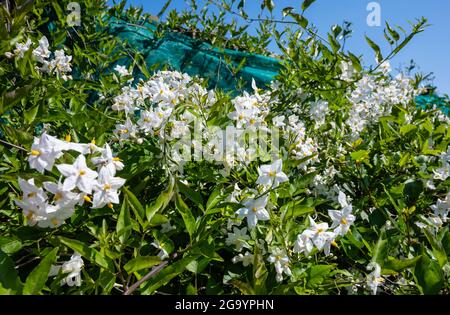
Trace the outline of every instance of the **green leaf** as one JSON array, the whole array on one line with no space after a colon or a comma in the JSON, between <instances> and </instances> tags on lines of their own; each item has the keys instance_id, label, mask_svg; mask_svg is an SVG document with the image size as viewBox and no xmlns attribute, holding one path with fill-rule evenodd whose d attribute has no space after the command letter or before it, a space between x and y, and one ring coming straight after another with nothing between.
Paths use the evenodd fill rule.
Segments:
<instances>
[{"instance_id":1,"label":"green leaf","mask_svg":"<svg viewBox=\"0 0 450 315\"><path fill-rule=\"evenodd\" d=\"M323 283L325 279L329 277L329 274L333 267L332 265L313 265L308 271L307 284L309 287L313 287L319 285Z\"/></svg>"},{"instance_id":2,"label":"green leaf","mask_svg":"<svg viewBox=\"0 0 450 315\"><path fill-rule=\"evenodd\" d=\"M129 204L136 214L139 221L142 222L142 221L145 217L145 209L135 195L125 186L124 185L123 190L126 194L128 196Z\"/></svg>"},{"instance_id":3,"label":"green leaf","mask_svg":"<svg viewBox=\"0 0 450 315\"><path fill-rule=\"evenodd\" d=\"M124 268L128 274L144 269L146 269L159 264L161 263L161 259L159 257L155 256L140 256L131 260L125 264Z\"/></svg>"},{"instance_id":4,"label":"green leaf","mask_svg":"<svg viewBox=\"0 0 450 315\"><path fill-rule=\"evenodd\" d=\"M242 281L238 280L231 280L230 283L235 287L244 295L255 295L255 292L251 285Z\"/></svg>"},{"instance_id":5,"label":"green leaf","mask_svg":"<svg viewBox=\"0 0 450 315\"><path fill-rule=\"evenodd\" d=\"M438 294L442 287L444 283L444 279L442 270L438 262L429 258L426 254L422 254L421 258L417 263L414 269L414 276L423 294L429 295L433 295Z\"/></svg>"},{"instance_id":6,"label":"green leaf","mask_svg":"<svg viewBox=\"0 0 450 315\"><path fill-rule=\"evenodd\" d=\"M423 229L423 231L426 237L432 248L432 251L434 255L438 261L441 267L445 266L448 260L446 252L443 246L441 241L437 238L429 228L425 228L427 229Z\"/></svg>"},{"instance_id":7,"label":"green leaf","mask_svg":"<svg viewBox=\"0 0 450 315\"><path fill-rule=\"evenodd\" d=\"M367 36L365 36L366 40L369 45L374 51L376 55L376 58L379 64L380 63L383 61L383 58L380 47Z\"/></svg>"},{"instance_id":8,"label":"green leaf","mask_svg":"<svg viewBox=\"0 0 450 315\"><path fill-rule=\"evenodd\" d=\"M403 270L414 266L421 257L420 254L419 256L409 259L401 259L401 260L390 257L385 261L382 272L384 274L388 274L397 273Z\"/></svg>"},{"instance_id":9,"label":"green leaf","mask_svg":"<svg viewBox=\"0 0 450 315\"><path fill-rule=\"evenodd\" d=\"M384 266L384 263L387 258L388 250L388 242L385 238L384 240L385 233L386 232L382 231L376 244L374 247L372 257L372 262L376 262L378 264L382 267Z\"/></svg>"},{"instance_id":10,"label":"green leaf","mask_svg":"<svg viewBox=\"0 0 450 315\"><path fill-rule=\"evenodd\" d=\"M21 283L17 271L14 267L14 264L10 257L7 254L0 250L0 295L7 294L21 294Z\"/></svg>"},{"instance_id":11,"label":"green leaf","mask_svg":"<svg viewBox=\"0 0 450 315\"><path fill-rule=\"evenodd\" d=\"M105 294L109 294L113 287L116 280L116 276L112 273L108 271L103 269L102 271L101 269L100 275L97 281L99 287L103 289L103 293Z\"/></svg>"},{"instance_id":12,"label":"green leaf","mask_svg":"<svg viewBox=\"0 0 450 315\"><path fill-rule=\"evenodd\" d=\"M58 248L54 248L51 252L46 255L42 260L33 270L28 276L24 285L23 292L24 295L34 295L39 294L45 285L52 265L55 263L58 250Z\"/></svg>"},{"instance_id":13,"label":"green leaf","mask_svg":"<svg viewBox=\"0 0 450 315\"><path fill-rule=\"evenodd\" d=\"M304 16L296 13L290 12L287 14L295 19L294 20L303 28L305 28L307 27L309 22L308 21Z\"/></svg>"},{"instance_id":14,"label":"green leaf","mask_svg":"<svg viewBox=\"0 0 450 315\"><path fill-rule=\"evenodd\" d=\"M180 192L193 202L201 209L203 210L203 200L201 194L197 191L195 191L191 188L183 183L179 181L177 183L177 187Z\"/></svg>"},{"instance_id":15,"label":"green leaf","mask_svg":"<svg viewBox=\"0 0 450 315\"><path fill-rule=\"evenodd\" d=\"M157 290L157 289L166 284L185 270L187 265L198 258L198 256L195 255L191 256L187 256L176 262L171 265L169 265L164 268L152 278L147 281L144 286L142 290L141 294L146 295L151 294Z\"/></svg>"},{"instance_id":16,"label":"green leaf","mask_svg":"<svg viewBox=\"0 0 450 315\"><path fill-rule=\"evenodd\" d=\"M406 135L408 133L413 131L417 129L417 126L410 124L409 124L402 126L400 129L400 134L402 135Z\"/></svg>"},{"instance_id":17,"label":"green leaf","mask_svg":"<svg viewBox=\"0 0 450 315\"><path fill-rule=\"evenodd\" d=\"M123 201L116 227L116 231L119 236L119 240L123 245L127 240L131 233L130 226L131 228L131 222L130 213L128 205L129 205L129 201L127 195L125 195L125 197Z\"/></svg>"},{"instance_id":18,"label":"green leaf","mask_svg":"<svg viewBox=\"0 0 450 315\"><path fill-rule=\"evenodd\" d=\"M308 9L316 0L307 0L303 1L302 6L301 4L301 9L304 11Z\"/></svg>"},{"instance_id":19,"label":"green leaf","mask_svg":"<svg viewBox=\"0 0 450 315\"><path fill-rule=\"evenodd\" d=\"M59 240L65 245L77 252L85 258L101 267L106 269L112 272L115 272L115 269L113 261L110 258L103 255L95 249L91 248L87 245L80 241L67 238L63 237L59 237Z\"/></svg>"},{"instance_id":20,"label":"green leaf","mask_svg":"<svg viewBox=\"0 0 450 315\"><path fill-rule=\"evenodd\" d=\"M206 211L210 210L211 209L219 203L222 198L221 189L220 187L217 187L211 194L207 201L206 206Z\"/></svg>"},{"instance_id":21,"label":"green leaf","mask_svg":"<svg viewBox=\"0 0 450 315\"><path fill-rule=\"evenodd\" d=\"M171 181L167 190L161 193L156 200L151 206L147 206L146 209L146 216L148 221L150 222L156 213L164 210L170 202L172 198L173 194L174 180L171 180Z\"/></svg>"},{"instance_id":22,"label":"green leaf","mask_svg":"<svg viewBox=\"0 0 450 315\"><path fill-rule=\"evenodd\" d=\"M22 243L19 239L13 238L4 237L0 237L0 248L4 253L8 254L12 254L18 251L23 247Z\"/></svg>"},{"instance_id":23,"label":"green leaf","mask_svg":"<svg viewBox=\"0 0 450 315\"><path fill-rule=\"evenodd\" d=\"M31 124L35 119L38 112L39 106L40 105L37 105L30 109L25 111L24 114L25 121L27 124Z\"/></svg>"},{"instance_id":24,"label":"green leaf","mask_svg":"<svg viewBox=\"0 0 450 315\"><path fill-rule=\"evenodd\" d=\"M272 12L275 6L273 0L264 0L263 4L265 8L266 7L270 12Z\"/></svg>"},{"instance_id":25,"label":"green leaf","mask_svg":"<svg viewBox=\"0 0 450 315\"><path fill-rule=\"evenodd\" d=\"M399 33L392 29L388 22L386 20L386 27L389 33L395 41L397 41L401 38L400 37Z\"/></svg>"},{"instance_id":26,"label":"green leaf","mask_svg":"<svg viewBox=\"0 0 450 315\"><path fill-rule=\"evenodd\" d=\"M362 162L369 159L369 151L363 150L358 150L360 151L353 152L351 153L351 157L354 161L358 162Z\"/></svg>"},{"instance_id":27,"label":"green leaf","mask_svg":"<svg viewBox=\"0 0 450 315\"><path fill-rule=\"evenodd\" d=\"M191 241L193 237L196 230L196 222L194 217L190 209L185 203L182 199L180 195L177 193L175 197L175 204L176 208L182 217L186 228L186 229L190 235Z\"/></svg>"}]
</instances>

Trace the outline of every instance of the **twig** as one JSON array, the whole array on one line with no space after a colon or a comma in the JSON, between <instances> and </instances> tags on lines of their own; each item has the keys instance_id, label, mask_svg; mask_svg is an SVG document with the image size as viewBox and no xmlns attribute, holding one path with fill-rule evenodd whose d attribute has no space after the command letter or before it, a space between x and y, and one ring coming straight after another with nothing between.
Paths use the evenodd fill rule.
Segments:
<instances>
[{"instance_id":1,"label":"twig","mask_svg":"<svg viewBox=\"0 0 450 315\"><path fill-rule=\"evenodd\" d=\"M169 262L170 261L165 261L153 268L152 270L139 280L128 288L124 293L123 295L129 295L131 294L143 283L154 276L166 266ZM177 253L175 253L172 258L173 259L177 257Z\"/></svg>"},{"instance_id":2,"label":"twig","mask_svg":"<svg viewBox=\"0 0 450 315\"><path fill-rule=\"evenodd\" d=\"M26 152L28 152L28 150L26 150L26 149L22 147L8 142L3 140L0 140L0 143L4 143L3 144L11 146L20 150L22 150Z\"/></svg>"}]
</instances>

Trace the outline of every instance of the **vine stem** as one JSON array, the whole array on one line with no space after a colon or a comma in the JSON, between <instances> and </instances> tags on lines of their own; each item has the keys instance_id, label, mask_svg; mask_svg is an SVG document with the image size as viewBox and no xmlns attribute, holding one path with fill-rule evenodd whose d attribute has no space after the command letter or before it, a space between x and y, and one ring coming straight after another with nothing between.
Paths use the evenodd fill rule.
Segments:
<instances>
[{"instance_id":1,"label":"vine stem","mask_svg":"<svg viewBox=\"0 0 450 315\"><path fill-rule=\"evenodd\" d=\"M22 147L11 143L0 139L0 143L11 146L20 150L22 150L26 152L28 152L28 150L26 150L26 149Z\"/></svg>"},{"instance_id":2,"label":"vine stem","mask_svg":"<svg viewBox=\"0 0 450 315\"><path fill-rule=\"evenodd\" d=\"M158 273L165 267L168 265L169 261L164 261L155 267L149 272L139 280L129 287L123 294L124 295L131 295L140 285L154 276ZM175 259L178 255L176 252L171 259Z\"/></svg>"}]
</instances>

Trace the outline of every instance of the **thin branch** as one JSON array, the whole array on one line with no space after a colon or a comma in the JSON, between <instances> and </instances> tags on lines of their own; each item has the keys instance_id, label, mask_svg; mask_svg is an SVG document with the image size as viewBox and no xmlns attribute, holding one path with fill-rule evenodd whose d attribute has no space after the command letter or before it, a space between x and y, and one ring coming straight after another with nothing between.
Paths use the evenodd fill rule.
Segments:
<instances>
[{"instance_id":1,"label":"thin branch","mask_svg":"<svg viewBox=\"0 0 450 315\"><path fill-rule=\"evenodd\" d=\"M24 150L22 151L28 152L28 150L26 150L26 149L22 147L8 142L3 140L0 140L0 143L11 146L20 150Z\"/></svg>"},{"instance_id":2,"label":"thin branch","mask_svg":"<svg viewBox=\"0 0 450 315\"><path fill-rule=\"evenodd\" d=\"M123 295L131 295L140 285L154 276L166 266L169 262L168 260L163 262L155 267L148 273L143 277L132 285L125 291ZM172 259L176 258L177 257L177 253L175 253L172 257Z\"/></svg>"}]
</instances>

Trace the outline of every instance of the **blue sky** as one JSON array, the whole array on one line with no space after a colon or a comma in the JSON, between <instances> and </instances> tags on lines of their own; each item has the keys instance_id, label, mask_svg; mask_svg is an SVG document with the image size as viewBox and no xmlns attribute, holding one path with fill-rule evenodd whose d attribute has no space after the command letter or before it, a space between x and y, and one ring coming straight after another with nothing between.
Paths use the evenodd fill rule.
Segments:
<instances>
[{"instance_id":1,"label":"blue sky","mask_svg":"<svg viewBox=\"0 0 450 315\"><path fill-rule=\"evenodd\" d=\"M346 44L346 48L357 55L363 55L365 65L374 64L375 55L364 39L364 35L370 36L382 48L386 56L390 49L383 35L384 22L388 21L391 25L401 25L406 31L410 29L408 22L424 16L428 19L429 26L426 31L420 34L391 61L393 68L405 67L412 58L418 66L420 71L425 73L434 72L435 80L431 82L438 87L438 92L442 94L450 94L450 0L377 0L381 7L381 27L368 27L366 20L369 13L367 6L373 0L317 0L307 11L306 16L310 22L317 26L321 33L325 34L333 24L341 24L345 20L352 22L353 35ZM127 0L128 4L144 7L144 11L155 15L160 11L166 0ZM292 6L299 12L302 0L273 0L279 15L282 8ZM261 0L247 0L245 8L250 17L252 12L258 13ZM181 10L187 7L185 0L173 0L169 8ZM271 49L277 51L275 44ZM198 0L199 4L204 1Z\"/></svg>"}]
</instances>

